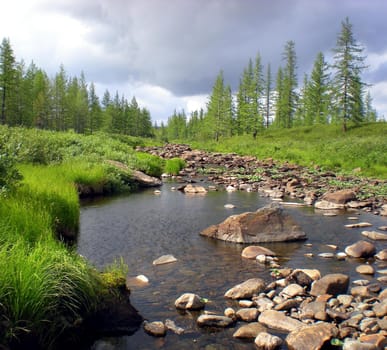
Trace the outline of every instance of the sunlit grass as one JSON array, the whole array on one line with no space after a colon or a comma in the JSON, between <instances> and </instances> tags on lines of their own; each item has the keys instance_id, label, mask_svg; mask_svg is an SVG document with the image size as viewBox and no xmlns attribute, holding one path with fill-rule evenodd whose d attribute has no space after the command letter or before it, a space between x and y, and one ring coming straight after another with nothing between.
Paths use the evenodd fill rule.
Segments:
<instances>
[{"instance_id":1,"label":"sunlit grass","mask_svg":"<svg viewBox=\"0 0 387 350\"><path fill-rule=\"evenodd\" d=\"M317 165L329 170L350 173L356 169L356 174L372 177L387 178L387 123L381 123L366 124L356 127L350 127L346 133L342 132L340 126L330 125L318 125L311 127L304 127L289 129L270 129L258 135L256 139L249 135L237 136L227 139L223 139L217 143L213 141L205 142L192 142L193 147L222 152L234 152L244 155L253 155L261 159L272 158L279 161L286 161L312 167Z\"/></svg>"}]
</instances>

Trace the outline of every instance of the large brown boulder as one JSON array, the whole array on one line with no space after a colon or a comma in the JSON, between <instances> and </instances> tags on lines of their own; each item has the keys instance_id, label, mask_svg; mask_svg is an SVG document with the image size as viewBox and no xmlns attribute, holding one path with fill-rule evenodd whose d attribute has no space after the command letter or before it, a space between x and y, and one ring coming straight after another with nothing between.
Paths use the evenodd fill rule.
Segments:
<instances>
[{"instance_id":1,"label":"large brown boulder","mask_svg":"<svg viewBox=\"0 0 387 350\"><path fill-rule=\"evenodd\" d=\"M337 335L338 331L336 327L332 324L322 322L322 323L317 324L297 329L288 334L286 338L286 342L290 350L317 350L322 349L325 343Z\"/></svg>"},{"instance_id":2,"label":"large brown boulder","mask_svg":"<svg viewBox=\"0 0 387 350\"><path fill-rule=\"evenodd\" d=\"M346 294L349 284L349 276L342 274L329 274L316 281L312 284L312 288L310 292L311 295L316 296L327 294L330 294L335 296L341 294Z\"/></svg>"},{"instance_id":3,"label":"large brown boulder","mask_svg":"<svg viewBox=\"0 0 387 350\"><path fill-rule=\"evenodd\" d=\"M322 199L332 203L340 204L344 204L355 199L356 199L356 195L354 191L347 189L343 189L345 190L340 190L335 192L329 193L324 194L322 198Z\"/></svg>"},{"instance_id":4,"label":"large brown boulder","mask_svg":"<svg viewBox=\"0 0 387 350\"><path fill-rule=\"evenodd\" d=\"M374 256L376 252L376 248L375 247L371 242L361 240L345 248L345 252L348 256L358 258L366 258Z\"/></svg>"},{"instance_id":5,"label":"large brown boulder","mask_svg":"<svg viewBox=\"0 0 387 350\"><path fill-rule=\"evenodd\" d=\"M201 235L226 241L238 243L253 243L272 242L293 241L306 239L306 234L296 222L277 205L271 205L260 209L255 212L248 212L237 215L232 215L220 224L213 225L202 231Z\"/></svg>"},{"instance_id":6,"label":"large brown boulder","mask_svg":"<svg viewBox=\"0 0 387 350\"><path fill-rule=\"evenodd\" d=\"M254 295L258 295L259 293L263 292L266 286L266 285L265 281L259 278L253 278L244 282L233 287L226 292L225 295L226 298L237 299L241 299L250 298Z\"/></svg>"}]
</instances>

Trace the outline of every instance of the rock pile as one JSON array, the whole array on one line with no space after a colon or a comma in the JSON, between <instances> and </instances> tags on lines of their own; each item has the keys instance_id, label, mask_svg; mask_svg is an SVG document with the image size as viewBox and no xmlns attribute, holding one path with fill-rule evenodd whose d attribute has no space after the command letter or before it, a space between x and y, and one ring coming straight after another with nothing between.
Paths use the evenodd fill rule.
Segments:
<instances>
[{"instance_id":1,"label":"rock pile","mask_svg":"<svg viewBox=\"0 0 387 350\"><path fill-rule=\"evenodd\" d=\"M180 176L190 179L200 175L207 175L208 179L221 188L233 190L254 191L274 199L281 199L286 196L301 200L308 205L314 205L321 210L349 208L360 209L378 214L387 216L386 196L378 193L381 186L387 186L387 181L363 179L359 177L339 176L332 172L322 170L317 167L311 169L293 164L276 162L272 159L259 160L251 156L241 156L234 153L226 154L193 150L187 145L168 144L163 147L138 147L138 151L147 152L168 159L178 157L186 160L186 168L180 172ZM353 184L352 188L343 190L342 185Z\"/></svg>"}]
</instances>

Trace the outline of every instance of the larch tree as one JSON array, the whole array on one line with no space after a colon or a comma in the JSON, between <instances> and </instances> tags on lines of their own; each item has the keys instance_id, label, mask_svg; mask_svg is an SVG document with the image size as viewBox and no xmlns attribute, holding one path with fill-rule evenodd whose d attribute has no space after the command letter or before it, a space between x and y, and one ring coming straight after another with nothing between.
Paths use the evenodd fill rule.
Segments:
<instances>
[{"instance_id":1,"label":"larch tree","mask_svg":"<svg viewBox=\"0 0 387 350\"><path fill-rule=\"evenodd\" d=\"M363 54L364 49L356 40L353 34L352 25L347 17L342 23L341 31L338 36L336 46L333 50L334 54L334 62L332 66L335 70L334 79L334 93L337 112L339 113L338 118L341 122L344 133L347 129L348 121L358 122L363 118L362 113L362 99L364 84L361 80L361 73L366 68L365 61Z\"/></svg>"},{"instance_id":2,"label":"larch tree","mask_svg":"<svg viewBox=\"0 0 387 350\"><path fill-rule=\"evenodd\" d=\"M264 111L265 127L268 128L270 124L271 107L272 103L271 97L272 93L272 82L271 69L270 62L267 66L266 73L266 77L264 83L264 95L265 99L264 106Z\"/></svg>"},{"instance_id":3,"label":"larch tree","mask_svg":"<svg viewBox=\"0 0 387 350\"><path fill-rule=\"evenodd\" d=\"M296 90L297 86L297 76L296 72L297 66L296 61L297 59L295 49L295 45L294 41L288 41L285 46L285 49L283 55L283 59L286 63L283 72L282 96L283 101L281 103L283 110L283 126L286 128L291 128L293 123L293 119L296 108L297 102L297 94Z\"/></svg>"},{"instance_id":4,"label":"larch tree","mask_svg":"<svg viewBox=\"0 0 387 350\"><path fill-rule=\"evenodd\" d=\"M12 99L14 95L13 90L15 86L16 68L16 62L12 47L9 39L4 38L0 46L0 104L1 108L0 115L0 124L6 124L11 117L12 109Z\"/></svg>"}]
</instances>

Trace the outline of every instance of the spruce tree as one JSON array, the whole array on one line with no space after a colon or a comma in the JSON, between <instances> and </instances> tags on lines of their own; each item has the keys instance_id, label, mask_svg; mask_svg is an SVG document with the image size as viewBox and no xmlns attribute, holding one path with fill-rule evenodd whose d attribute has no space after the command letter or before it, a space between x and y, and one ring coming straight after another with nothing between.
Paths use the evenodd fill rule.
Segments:
<instances>
[{"instance_id":1,"label":"spruce tree","mask_svg":"<svg viewBox=\"0 0 387 350\"><path fill-rule=\"evenodd\" d=\"M335 101L338 113L338 118L342 124L343 131L347 131L347 125L348 121L358 122L363 119L362 110L362 100L364 85L360 78L362 71L366 68L365 61L365 56L363 56L363 47L355 40L352 29L352 25L347 17L342 23L342 27L337 39L336 48L334 48L334 63L332 67L335 69L334 81Z\"/></svg>"},{"instance_id":2,"label":"spruce tree","mask_svg":"<svg viewBox=\"0 0 387 350\"><path fill-rule=\"evenodd\" d=\"M265 124L266 128L268 128L270 124L271 106L272 83L271 69L270 62L267 66L266 74L266 78L264 84L265 86L264 91L265 103L264 108Z\"/></svg>"},{"instance_id":3,"label":"spruce tree","mask_svg":"<svg viewBox=\"0 0 387 350\"><path fill-rule=\"evenodd\" d=\"M330 99L330 89L331 91L328 69L328 65L325 61L323 53L319 52L314 63L310 78L305 90L305 123L306 125L321 124L328 124Z\"/></svg>"}]
</instances>

